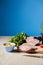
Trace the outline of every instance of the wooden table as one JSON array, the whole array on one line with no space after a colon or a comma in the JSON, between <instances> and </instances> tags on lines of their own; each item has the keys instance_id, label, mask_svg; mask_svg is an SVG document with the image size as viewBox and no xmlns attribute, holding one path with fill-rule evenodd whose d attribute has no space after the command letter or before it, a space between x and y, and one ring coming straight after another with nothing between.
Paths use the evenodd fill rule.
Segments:
<instances>
[{"instance_id":1,"label":"wooden table","mask_svg":"<svg viewBox=\"0 0 43 65\"><path fill-rule=\"evenodd\" d=\"M43 57L43 54L30 54L24 53L14 52L10 53L12 52L7 52L3 47L3 43L7 42L11 37L9 36L0 36L0 65L43 65L43 58L39 58L26 56L24 55L36 55L37 57L37 55L41 57L42 55Z\"/></svg>"}]
</instances>

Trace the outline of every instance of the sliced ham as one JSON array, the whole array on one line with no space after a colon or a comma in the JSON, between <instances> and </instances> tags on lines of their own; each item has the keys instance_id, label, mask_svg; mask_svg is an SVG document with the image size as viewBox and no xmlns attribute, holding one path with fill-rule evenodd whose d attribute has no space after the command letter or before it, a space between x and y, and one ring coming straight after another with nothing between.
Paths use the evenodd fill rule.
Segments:
<instances>
[{"instance_id":1,"label":"sliced ham","mask_svg":"<svg viewBox=\"0 0 43 65\"><path fill-rule=\"evenodd\" d=\"M32 49L31 46L30 46L26 43L19 46L19 51L28 52Z\"/></svg>"},{"instance_id":2,"label":"sliced ham","mask_svg":"<svg viewBox=\"0 0 43 65\"><path fill-rule=\"evenodd\" d=\"M32 52L37 48L34 46L28 45L28 43L23 43L23 44L19 46L18 50L24 52Z\"/></svg>"},{"instance_id":3,"label":"sliced ham","mask_svg":"<svg viewBox=\"0 0 43 65\"><path fill-rule=\"evenodd\" d=\"M39 43L39 40L38 39L34 39L34 37L27 37L26 41L29 45L33 45L34 46Z\"/></svg>"},{"instance_id":4,"label":"sliced ham","mask_svg":"<svg viewBox=\"0 0 43 65\"><path fill-rule=\"evenodd\" d=\"M39 43L39 40L38 39L34 39L34 37L27 37L26 42L27 43L22 43L24 44L20 45L18 49L19 49L19 51L27 52L34 51L31 49L36 49L35 45Z\"/></svg>"}]
</instances>

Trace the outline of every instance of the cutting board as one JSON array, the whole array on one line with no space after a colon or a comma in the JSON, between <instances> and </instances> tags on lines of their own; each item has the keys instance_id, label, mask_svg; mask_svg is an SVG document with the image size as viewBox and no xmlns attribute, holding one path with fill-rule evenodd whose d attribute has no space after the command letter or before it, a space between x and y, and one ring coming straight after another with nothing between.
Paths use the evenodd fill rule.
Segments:
<instances>
[{"instance_id":1,"label":"cutting board","mask_svg":"<svg viewBox=\"0 0 43 65\"><path fill-rule=\"evenodd\" d=\"M35 52L38 53L39 53L43 54L43 48L39 47L41 46L36 46L36 48Z\"/></svg>"}]
</instances>

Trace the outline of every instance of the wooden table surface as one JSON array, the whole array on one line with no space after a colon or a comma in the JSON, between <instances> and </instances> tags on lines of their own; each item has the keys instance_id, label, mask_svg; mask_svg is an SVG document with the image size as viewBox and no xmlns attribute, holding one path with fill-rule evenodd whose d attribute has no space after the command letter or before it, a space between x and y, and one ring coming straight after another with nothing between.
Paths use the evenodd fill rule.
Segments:
<instances>
[{"instance_id":1,"label":"wooden table surface","mask_svg":"<svg viewBox=\"0 0 43 65\"><path fill-rule=\"evenodd\" d=\"M43 56L43 54L29 54L25 53L13 52L8 52L4 49L3 44L4 43L8 41L11 37L9 36L0 36L0 65L43 65L43 57L42 59L41 56ZM33 57L25 56L27 55L31 55L40 56L41 57L40 58Z\"/></svg>"}]
</instances>

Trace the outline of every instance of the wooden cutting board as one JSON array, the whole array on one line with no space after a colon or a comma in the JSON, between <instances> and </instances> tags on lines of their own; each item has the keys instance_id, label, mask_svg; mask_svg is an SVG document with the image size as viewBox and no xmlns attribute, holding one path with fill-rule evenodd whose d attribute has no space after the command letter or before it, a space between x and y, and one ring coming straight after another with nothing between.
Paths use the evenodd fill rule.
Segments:
<instances>
[{"instance_id":1,"label":"wooden cutting board","mask_svg":"<svg viewBox=\"0 0 43 65\"><path fill-rule=\"evenodd\" d=\"M39 47L41 46L36 46L36 48L35 52L43 54L43 48Z\"/></svg>"}]
</instances>

